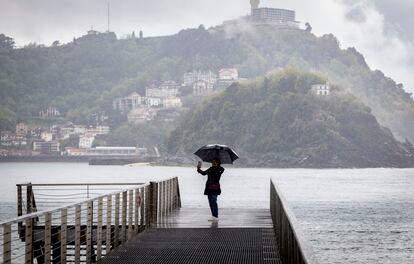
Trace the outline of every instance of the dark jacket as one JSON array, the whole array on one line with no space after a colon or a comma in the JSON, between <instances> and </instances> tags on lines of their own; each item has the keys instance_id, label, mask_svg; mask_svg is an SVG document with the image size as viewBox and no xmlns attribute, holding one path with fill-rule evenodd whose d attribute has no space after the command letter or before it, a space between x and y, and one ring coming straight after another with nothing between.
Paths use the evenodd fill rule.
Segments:
<instances>
[{"instance_id":1,"label":"dark jacket","mask_svg":"<svg viewBox=\"0 0 414 264\"><path fill-rule=\"evenodd\" d=\"M202 169L197 169L197 172L203 175L208 175L205 188L204 195L219 195L221 194L221 190L219 180L220 182L221 175L224 171L224 168L220 166L213 166L208 169L205 171L200 170Z\"/></svg>"}]
</instances>

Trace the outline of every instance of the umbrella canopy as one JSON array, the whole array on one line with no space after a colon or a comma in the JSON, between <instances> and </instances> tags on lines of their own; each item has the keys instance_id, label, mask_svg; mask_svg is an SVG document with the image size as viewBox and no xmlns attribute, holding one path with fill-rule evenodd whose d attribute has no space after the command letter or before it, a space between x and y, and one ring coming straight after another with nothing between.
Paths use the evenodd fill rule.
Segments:
<instances>
[{"instance_id":1,"label":"umbrella canopy","mask_svg":"<svg viewBox=\"0 0 414 264\"><path fill-rule=\"evenodd\" d=\"M194 154L196 155L204 161L206 162L210 162L214 159L219 159L222 164L233 164L234 161L239 158L235 151L233 150L229 147L225 145L213 144L209 144L211 145L206 145L197 150Z\"/></svg>"}]
</instances>

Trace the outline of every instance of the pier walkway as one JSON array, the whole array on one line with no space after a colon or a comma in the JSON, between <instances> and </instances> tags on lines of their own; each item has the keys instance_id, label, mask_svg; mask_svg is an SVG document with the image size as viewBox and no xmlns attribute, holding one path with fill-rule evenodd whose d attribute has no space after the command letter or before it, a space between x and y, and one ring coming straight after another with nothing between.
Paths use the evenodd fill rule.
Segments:
<instances>
[{"instance_id":1,"label":"pier walkway","mask_svg":"<svg viewBox=\"0 0 414 264\"><path fill-rule=\"evenodd\" d=\"M269 209L219 208L219 222L208 222L210 211L206 204L206 208L182 208L178 177L159 182L135 183L28 184L17 184L17 218L5 221L0 223L0 259L4 264L15 263L36 264L51 263L118 263L194 263L198 264L209 263L253 263L318 264L294 216L274 182L270 181L270 200Z\"/></svg>"},{"instance_id":2,"label":"pier walkway","mask_svg":"<svg viewBox=\"0 0 414 264\"><path fill-rule=\"evenodd\" d=\"M139 235L114 251L99 263L195 263L199 264L210 263L221 263L225 264L232 263L281 263L271 217L269 210L246 209L220 209L220 220L216 222L207 222L210 215L209 209L191 208L182 208L176 210L170 215L161 219L153 228Z\"/></svg>"}]
</instances>

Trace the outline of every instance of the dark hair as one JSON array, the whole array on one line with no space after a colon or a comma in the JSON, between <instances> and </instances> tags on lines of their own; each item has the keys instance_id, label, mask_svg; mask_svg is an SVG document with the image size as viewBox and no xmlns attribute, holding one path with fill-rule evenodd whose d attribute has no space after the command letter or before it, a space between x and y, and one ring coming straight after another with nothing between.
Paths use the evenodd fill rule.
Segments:
<instances>
[{"instance_id":1,"label":"dark hair","mask_svg":"<svg viewBox=\"0 0 414 264\"><path fill-rule=\"evenodd\" d=\"M219 158L215 158L211 161L215 161L219 164L217 165L221 165L221 162Z\"/></svg>"}]
</instances>

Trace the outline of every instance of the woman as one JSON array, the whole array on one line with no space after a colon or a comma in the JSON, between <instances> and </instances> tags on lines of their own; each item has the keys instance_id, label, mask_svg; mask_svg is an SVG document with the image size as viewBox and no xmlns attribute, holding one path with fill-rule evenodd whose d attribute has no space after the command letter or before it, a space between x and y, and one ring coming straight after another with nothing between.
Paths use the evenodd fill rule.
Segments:
<instances>
[{"instance_id":1,"label":"woman","mask_svg":"<svg viewBox=\"0 0 414 264\"><path fill-rule=\"evenodd\" d=\"M197 172L203 175L208 175L206 184L204 194L208 196L209 205L212 213L212 218L208 221L218 221L218 213L217 196L221 194L220 183L221 174L224 172L224 168L222 167L219 159L214 159L210 168L205 171L201 170L201 162L198 162L197 168Z\"/></svg>"}]
</instances>

